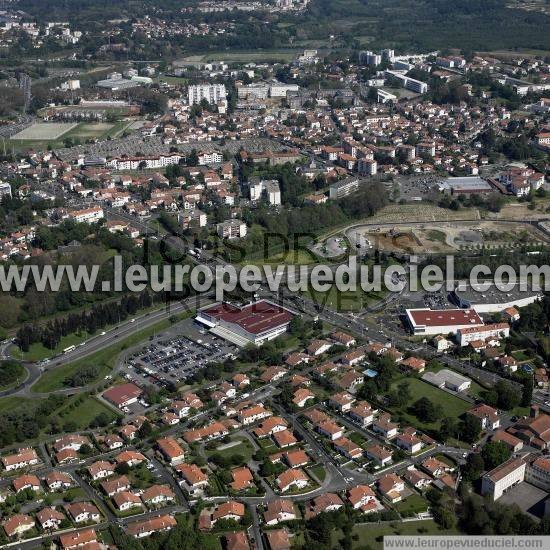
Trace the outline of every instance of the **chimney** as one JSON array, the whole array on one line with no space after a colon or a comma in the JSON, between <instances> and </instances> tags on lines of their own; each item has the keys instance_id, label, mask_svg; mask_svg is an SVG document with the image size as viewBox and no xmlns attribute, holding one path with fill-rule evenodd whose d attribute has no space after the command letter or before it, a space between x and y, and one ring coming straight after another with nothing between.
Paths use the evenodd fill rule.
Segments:
<instances>
[{"instance_id":1,"label":"chimney","mask_svg":"<svg viewBox=\"0 0 550 550\"><path fill-rule=\"evenodd\" d=\"M537 418L539 415L540 410L538 405L532 405L530 408L530 417L533 418Z\"/></svg>"}]
</instances>

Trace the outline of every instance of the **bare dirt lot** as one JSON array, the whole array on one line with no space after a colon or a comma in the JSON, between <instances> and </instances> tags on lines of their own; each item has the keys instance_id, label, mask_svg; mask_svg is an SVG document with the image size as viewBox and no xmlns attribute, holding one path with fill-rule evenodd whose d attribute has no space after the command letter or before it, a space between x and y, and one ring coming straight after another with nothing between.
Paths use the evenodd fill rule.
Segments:
<instances>
[{"instance_id":1,"label":"bare dirt lot","mask_svg":"<svg viewBox=\"0 0 550 550\"><path fill-rule=\"evenodd\" d=\"M412 254L433 253L451 253L463 250L470 250L482 247L493 249L509 248L525 244L548 243L550 240L545 233L527 223L517 222L481 221L457 221L451 222L425 223L419 222L408 224L375 224L355 227L347 231L346 235L351 243L358 243L368 242L372 248L390 252L399 252Z\"/></svg>"}]
</instances>

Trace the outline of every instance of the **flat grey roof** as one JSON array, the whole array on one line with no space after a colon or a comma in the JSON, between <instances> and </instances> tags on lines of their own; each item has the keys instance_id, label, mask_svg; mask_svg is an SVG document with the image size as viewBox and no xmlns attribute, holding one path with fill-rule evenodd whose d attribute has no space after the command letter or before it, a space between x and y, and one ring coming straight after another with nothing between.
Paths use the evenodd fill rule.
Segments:
<instances>
[{"instance_id":1,"label":"flat grey roof","mask_svg":"<svg viewBox=\"0 0 550 550\"><path fill-rule=\"evenodd\" d=\"M473 305L478 304L495 304L512 302L515 300L524 299L539 294L541 290L535 289L531 289L531 284L528 284L529 290L521 290L519 282L512 289L505 292L500 290L492 283L488 290L484 290L480 285L475 286L465 283L460 283L455 290L456 295L463 300L466 300Z\"/></svg>"},{"instance_id":2,"label":"flat grey roof","mask_svg":"<svg viewBox=\"0 0 550 550\"><path fill-rule=\"evenodd\" d=\"M437 372L426 372L422 377L423 380L437 386L439 386L445 383L449 383L458 386L466 382L470 382L470 379L455 372L448 369L443 369Z\"/></svg>"},{"instance_id":3,"label":"flat grey roof","mask_svg":"<svg viewBox=\"0 0 550 550\"><path fill-rule=\"evenodd\" d=\"M488 191L492 189L491 185L486 181L480 177L476 176L469 177L451 177L444 180L441 184L442 187L453 189L476 190L488 190Z\"/></svg>"}]
</instances>

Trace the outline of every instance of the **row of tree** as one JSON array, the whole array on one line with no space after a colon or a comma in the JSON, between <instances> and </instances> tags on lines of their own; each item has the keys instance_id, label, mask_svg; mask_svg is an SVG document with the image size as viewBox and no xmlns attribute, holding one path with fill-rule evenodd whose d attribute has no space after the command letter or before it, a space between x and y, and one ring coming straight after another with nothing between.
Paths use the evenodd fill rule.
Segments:
<instances>
[{"instance_id":1,"label":"row of tree","mask_svg":"<svg viewBox=\"0 0 550 550\"><path fill-rule=\"evenodd\" d=\"M66 317L53 320L42 326L34 324L26 324L17 331L17 343L22 352L27 352L31 345L39 342L49 349L55 349L60 342L62 337L75 333L84 333L93 334L98 330L121 322L133 315L140 309L152 306L152 296L147 290L142 293L124 296L120 301L94 305L91 310L76 314L71 314Z\"/></svg>"}]
</instances>

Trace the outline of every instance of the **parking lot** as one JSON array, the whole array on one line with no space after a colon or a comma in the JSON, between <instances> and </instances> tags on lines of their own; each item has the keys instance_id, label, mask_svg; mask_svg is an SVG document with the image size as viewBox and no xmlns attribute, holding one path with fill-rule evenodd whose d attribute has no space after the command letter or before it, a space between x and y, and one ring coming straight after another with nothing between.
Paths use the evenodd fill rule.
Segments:
<instances>
[{"instance_id":1,"label":"parking lot","mask_svg":"<svg viewBox=\"0 0 550 550\"><path fill-rule=\"evenodd\" d=\"M394 178L394 183L396 183L399 189L399 198L406 200L417 200L426 198L437 189L436 185L441 178L435 175L425 175L421 176L398 176Z\"/></svg>"},{"instance_id":2,"label":"parking lot","mask_svg":"<svg viewBox=\"0 0 550 550\"><path fill-rule=\"evenodd\" d=\"M449 302L446 291L439 291L437 292L429 292L425 293L424 298L424 303L425 307L435 310L442 309L448 309L453 307L451 303Z\"/></svg>"},{"instance_id":3,"label":"parking lot","mask_svg":"<svg viewBox=\"0 0 550 550\"><path fill-rule=\"evenodd\" d=\"M129 356L123 368L123 373L127 379L135 382L139 385L150 384L164 385L168 383L183 383L198 370L212 362L221 362L230 357L238 355L238 348L213 335L195 323L191 318L178 324L171 330L158 336L152 340L141 349Z\"/></svg>"}]
</instances>

